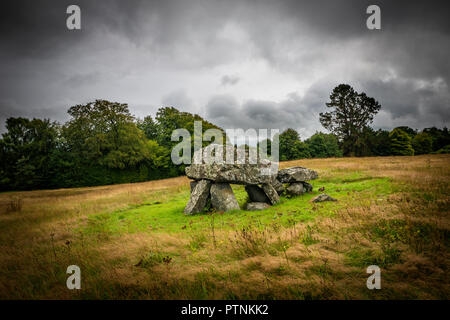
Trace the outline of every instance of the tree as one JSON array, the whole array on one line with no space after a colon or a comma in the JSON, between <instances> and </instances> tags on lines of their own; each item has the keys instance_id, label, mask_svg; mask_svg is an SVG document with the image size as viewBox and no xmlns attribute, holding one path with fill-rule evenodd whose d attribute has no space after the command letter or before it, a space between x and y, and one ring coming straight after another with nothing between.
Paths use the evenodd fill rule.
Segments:
<instances>
[{"instance_id":1,"label":"tree","mask_svg":"<svg viewBox=\"0 0 450 320\"><path fill-rule=\"evenodd\" d=\"M428 154L432 152L432 141L433 143L432 137L428 134L424 132L423 132L414 136L412 140L412 145L414 150L414 154L418 155L423 154Z\"/></svg>"},{"instance_id":2,"label":"tree","mask_svg":"<svg viewBox=\"0 0 450 320\"><path fill-rule=\"evenodd\" d=\"M359 137L362 141L359 143L362 145L360 156L386 156L390 155L390 144L389 131L380 129L376 131L369 127L367 127L363 130L363 134Z\"/></svg>"},{"instance_id":3,"label":"tree","mask_svg":"<svg viewBox=\"0 0 450 320\"><path fill-rule=\"evenodd\" d=\"M342 157L342 150L339 148L338 141L335 135L331 134L326 134L321 132L317 132L309 138L305 142L307 146L311 157L314 158L338 157Z\"/></svg>"},{"instance_id":4,"label":"tree","mask_svg":"<svg viewBox=\"0 0 450 320\"><path fill-rule=\"evenodd\" d=\"M57 145L59 127L56 122L51 122L47 119L35 119L31 120L24 118L8 118L6 122L6 133L3 134L0 143L1 166L0 169L0 184L2 189L29 189L46 186L50 178L50 170L51 156Z\"/></svg>"},{"instance_id":5,"label":"tree","mask_svg":"<svg viewBox=\"0 0 450 320\"><path fill-rule=\"evenodd\" d=\"M423 129L423 132L429 134L432 138L433 142L432 143L432 149L433 151L437 151L446 146L450 144L450 134L447 128L445 127L441 129L435 127L431 127L433 128L427 128Z\"/></svg>"},{"instance_id":6,"label":"tree","mask_svg":"<svg viewBox=\"0 0 450 320\"><path fill-rule=\"evenodd\" d=\"M292 147L291 154L292 159L296 159L311 158L311 153L310 155L309 149L307 144L299 140L295 141Z\"/></svg>"},{"instance_id":7,"label":"tree","mask_svg":"<svg viewBox=\"0 0 450 320\"><path fill-rule=\"evenodd\" d=\"M70 151L76 154L81 161L104 166L111 168L118 168L122 169L126 167L134 166L143 161L151 159L149 145L143 131L138 128L134 122L134 119L129 112L127 104L123 104L101 100L97 100L85 105L78 105L70 108L68 112L72 118L64 127L64 136L68 144Z\"/></svg>"},{"instance_id":8,"label":"tree","mask_svg":"<svg viewBox=\"0 0 450 320\"><path fill-rule=\"evenodd\" d=\"M397 128L407 133L411 138L412 140L417 134L417 130L414 129L408 126L401 126L397 127Z\"/></svg>"},{"instance_id":9,"label":"tree","mask_svg":"<svg viewBox=\"0 0 450 320\"><path fill-rule=\"evenodd\" d=\"M390 146L391 154L394 155L414 155L414 150L412 147L411 141L411 137L405 132L400 129L396 128L389 134L390 142Z\"/></svg>"},{"instance_id":10,"label":"tree","mask_svg":"<svg viewBox=\"0 0 450 320\"><path fill-rule=\"evenodd\" d=\"M217 129L223 132L223 129L205 120L197 114L193 114L186 112L181 112L173 107L163 107L158 110L155 118L157 127L157 140L159 144L170 149L179 142L171 141L172 132L176 129L182 128L188 130L193 137L194 133L194 122L199 120L202 124L202 133L209 129ZM204 147L211 142L204 141ZM193 145L193 138L192 142Z\"/></svg>"},{"instance_id":11,"label":"tree","mask_svg":"<svg viewBox=\"0 0 450 320\"><path fill-rule=\"evenodd\" d=\"M333 109L330 112L320 113L320 122L325 128L335 134L339 139L342 146L344 155L348 155L352 156L356 155L360 146L357 144L358 138L362 133L365 127L373 121L373 117L381 108L380 104L373 98L369 97L364 93L358 93L349 85L345 84L341 84L334 88L330 96L330 102L326 103L327 107Z\"/></svg>"},{"instance_id":12,"label":"tree","mask_svg":"<svg viewBox=\"0 0 450 320\"><path fill-rule=\"evenodd\" d=\"M297 145L294 149L295 142L300 141L300 137L298 132L291 128L289 128L283 132L279 136L279 157L281 161L297 159L298 153L297 149L301 146Z\"/></svg>"},{"instance_id":13,"label":"tree","mask_svg":"<svg viewBox=\"0 0 450 320\"><path fill-rule=\"evenodd\" d=\"M148 139L153 140L157 140L158 136L158 127L157 123L153 120L151 116L147 116L142 120L138 119L137 122L137 127L143 131Z\"/></svg>"}]
</instances>

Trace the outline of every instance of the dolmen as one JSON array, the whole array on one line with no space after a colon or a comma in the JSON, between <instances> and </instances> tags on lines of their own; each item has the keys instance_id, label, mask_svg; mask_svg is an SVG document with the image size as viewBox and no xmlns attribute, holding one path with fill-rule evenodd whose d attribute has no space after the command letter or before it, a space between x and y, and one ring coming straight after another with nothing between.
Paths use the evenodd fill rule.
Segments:
<instances>
[{"instance_id":1,"label":"dolmen","mask_svg":"<svg viewBox=\"0 0 450 320\"><path fill-rule=\"evenodd\" d=\"M261 157L250 150L241 150L231 145L222 145L212 144L195 152L192 164L184 169L188 178L192 179L190 186L191 190L190 198L184 210L184 214L192 214L201 212L212 208L221 212L240 209L230 184L244 185L249 198L246 209L250 211L265 209L280 202L280 195L286 193L292 196L299 195L312 190L312 186L307 181L318 178L317 172L303 167L293 167L278 171L278 163Z\"/></svg>"}]
</instances>

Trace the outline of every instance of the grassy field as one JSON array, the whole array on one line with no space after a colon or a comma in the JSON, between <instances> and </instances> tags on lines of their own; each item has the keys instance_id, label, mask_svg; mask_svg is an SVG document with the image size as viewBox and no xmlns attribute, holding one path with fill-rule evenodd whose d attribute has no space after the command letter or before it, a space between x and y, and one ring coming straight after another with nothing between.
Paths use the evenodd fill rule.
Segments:
<instances>
[{"instance_id":1,"label":"grassy field","mask_svg":"<svg viewBox=\"0 0 450 320\"><path fill-rule=\"evenodd\" d=\"M5 193L0 194L0 299L272 299L450 299L450 293L450 211L450 155L426 155L428 156L318 159L283 162L280 167L301 165L318 171L320 179L312 181L315 190L310 194L290 199L283 197L281 203L265 211L255 212L238 211L186 216L182 212L189 196L189 180L184 177L141 183L87 188ZM81 268L82 290L66 289L66 267L73 264ZM381 290L368 290L366 267L373 264L381 267ZM315 204L309 201L324 186L325 192L339 201ZM241 206L246 202L246 194L242 186L232 186Z\"/></svg>"}]
</instances>

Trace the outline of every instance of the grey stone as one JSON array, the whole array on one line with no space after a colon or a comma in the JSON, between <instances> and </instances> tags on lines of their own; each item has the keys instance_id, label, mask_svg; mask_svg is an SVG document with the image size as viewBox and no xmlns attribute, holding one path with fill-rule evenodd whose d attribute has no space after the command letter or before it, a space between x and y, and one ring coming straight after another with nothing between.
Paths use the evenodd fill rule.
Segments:
<instances>
[{"instance_id":1,"label":"grey stone","mask_svg":"<svg viewBox=\"0 0 450 320\"><path fill-rule=\"evenodd\" d=\"M193 184L191 182L191 195L189 200L184 210L185 215L186 214L200 213L205 207L207 203L210 193L211 182L207 180L202 180Z\"/></svg>"},{"instance_id":2,"label":"grey stone","mask_svg":"<svg viewBox=\"0 0 450 320\"><path fill-rule=\"evenodd\" d=\"M245 184L254 185L272 182L276 177L278 170L278 163L265 159L257 159L251 155L246 156L238 153L234 146L228 145L224 146L213 144L195 152L192 165L185 168L185 172L188 177L195 180L206 179L216 182L239 184Z\"/></svg>"},{"instance_id":3,"label":"grey stone","mask_svg":"<svg viewBox=\"0 0 450 320\"><path fill-rule=\"evenodd\" d=\"M271 184L262 184L262 188L269 199L270 203L273 205L279 202L280 200L279 196L277 192Z\"/></svg>"},{"instance_id":4,"label":"grey stone","mask_svg":"<svg viewBox=\"0 0 450 320\"><path fill-rule=\"evenodd\" d=\"M289 195L296 196L304 194L306 192L304 187L303 183L299 182L300 183L291 183L286 189L286 191Z\"/></svg>"},{"instance_id":5,"label":"grey stone","mask_svg":"<svg viewBox=\"0 0 450 320\"><path fill-rule=\"evenodd\" d=\"M302 182L303 184L303 186L305 190L305 192L311 192L313 190L313 186L310 184L306 182Z\"/></svg>"},{"instance_id":6,"label":"grey stone","mask_svg":"<svg viewBox=\"0 0 450 320\"><path fill-rule=\"evenodd\" d=\"M231 187L228 183L213 183L210 190L211 198L211 204L217 211L221 211L225 212L230 210L239 209L240 208Z\"/></svg>"},{"instance_id":7,"label":"grey stone","mask_svg":"<svg viewBox=\"0 0 450 320\"><path fill-rule=\"evenodd\" d=\"M316 202L333 201L338 201L338 200L326 194L321 194L311 199L311 202Z\"/></svg>"},{"instance_id":8,"label":"grey stone","mask_svg":"<svg viewBox=\"0 0 450 320\"><path fill-rule=\"evenodd\" d=\"M280 196L281 195L285 192L285 188L283 184L277 179L274 179L271 184L277 192Z\"/></svg>"},{"instance_id":9,"label":"grey stone","mask_svg":"<svg viewBox=\"0 0 450 320\"><path fill-rule=\"evenodd\" d=\"M281 183L287 183L300 182L312 180L318 178L318 175L316 171L312 170L302 167L293 167L284 169L278 171L277 178Z\"/></svg>"},{"instance_id":10,"label":"grey stone","mask_svg":"<svg viewBox=\"0 0 450 320\"><path fill-rule=\"evenodd\" d=\"M251 203L247 203L246 208L247 211L257 211L266 209L271 207L270 205L264 202L249 202Z\"/></svg>"},{"instance_id":11,"label":"grey stone","mask_svg":"<svg viewBox=\"0 0 450 320\"><path fill-rule=\"evenodd\" d=\"M259 202L270 203L270 201L263 189L256 185L247 185L246 184L245 189L249 196L251 202Z\"/></svg>"}]
</instances>

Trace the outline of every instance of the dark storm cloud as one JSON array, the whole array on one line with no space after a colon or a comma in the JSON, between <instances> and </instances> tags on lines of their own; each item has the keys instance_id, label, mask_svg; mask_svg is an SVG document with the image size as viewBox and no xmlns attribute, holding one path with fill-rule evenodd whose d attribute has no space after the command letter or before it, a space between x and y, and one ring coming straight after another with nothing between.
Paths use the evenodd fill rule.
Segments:
<instances>
[{"instance_id":1,"label":"dark storm cloud","mask_svg":"<svg viewBox=\"0 0 450 320\"><path fill-rule=\"evenodd\" d=\"M305 138L313 134L316 130L320 129L320 125L317 120L320 112L324 109L324 101L322 97L317 96L317 92L325 91L324 84L321 83L310 89L306 95L301 97L295 93L291 93L286 96L284 100L278 102L259 100L250 100L240 103L230 95L219 95L212 97L205 107L207 119L211 119L223 128L236 128L247 129L251 128L260 129L276 129L283 130L288 128L292 128L296 130Z\"/></svg>"},{"instance_id":2,"label":"dark storm cloud","mask_svg":"<svg viewBox=\"0 0 450 320\"><path fill-rule=\"evenodd\" d=\"M129 103L131 111L143 116L149 109L153 112L158 104L169 104L191 112L202 111L202 115L227 127L284 128L293 127L307 135L321 129L318 118L333 87L340 83L348 83L380 101L383 107L375 126L411 125L418 127L436 125L440 126L449 124L450 40L449 6L446 1L373 1L360 0L338 1L326 0L308 1L287 0L279 1L210 1L205 0L171 1L42 1L6 0L0 11L0 122L10 116L49 117L61 121L66 119L65 111L72 105L102 98ZM248 86L258 86L251 76L254 61L265 61L272 74L287 77L301 84L297 93L290 88L274 97ZM381 6L382 31L370 31L365 27L366 9L371 3ZM82 30L73 32L66 29L66 9L71 3L81 6ZM263 86L270 88L277 84L269 72Z\"/></svg>"}]
</instances>

